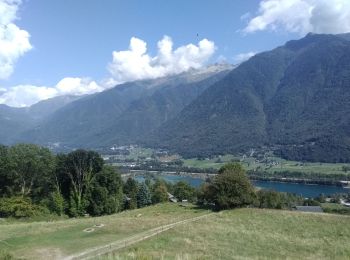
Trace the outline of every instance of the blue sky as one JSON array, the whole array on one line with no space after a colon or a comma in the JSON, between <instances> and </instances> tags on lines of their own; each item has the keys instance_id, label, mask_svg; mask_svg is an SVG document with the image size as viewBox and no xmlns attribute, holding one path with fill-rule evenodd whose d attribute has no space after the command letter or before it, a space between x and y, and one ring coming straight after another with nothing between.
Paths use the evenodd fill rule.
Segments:
<instances>
[{"instance_id":1,"label":"blue sky","mask_svg":"<svg viewBox=\"0 0 350 260\"><path fill-rule=\"evenodd\" d=\"M168 75L184 71L190 67L200 67L223 59L230 63L235 63L255 53L271 49L283 44L288 40L300 38L310 31L321 33L336 33L349 31L350 26L347 15L344 20L334 21L346 10L350 10L349 0L267 0L263 1L253 0L175 0L127 0L123 1L111 0L0 0L0 7L4 5L2 17L8 13L9 19L0 18L1 23L14 24L18 29L26 32L30 37L23 36L22 40L30 46L25 46L17 42L10 42L13 49L13 56L7 55L1 42L6 40L6 34L10 34L5 26L2 38L0 29L0 61L3 52L4 60L11 60L7 63L0 63L0 103L16 106L25 106L46 98L64 94L82 94L100 91L113 85L124 81ZM147 50L141 51L140 56L147 55L144 67L129 72L129 67L136 66L142 60L136 59L129 62L129 58L134 57L132 53L116 55L114 59L112 53L128 50L132 37L138 52L144 48L143 43L147 43ZM173 43L171 56L164 65L156 43L163 39L165 45ZM329 16L330 11L336 14L327 21L327 26L317 21ZM186 50L174 51L181 46L187 46ZM1 65L6 69L1 77ZM199 41L208 40L200 47ZM179 61L184 59L185 63L180 66ZM318 16L312 13L316 8ZM162 38L166 35L172 39ZM158 67L152 68L156 62ZM192 43L196 48L189 47Z\"/></svg>"},{"instance_id":2,"label":"blue sky","mask_svg":"<svg viewBox=\"0 0 350 260\"><path fill-rule=\"evenodd\" d=\"M217 49L214 59L222 55L232 62L235 55L246 52L267 50L283 43L294 36L283 33L267 35L260 33L244 36L237 31L244 28L247 23L239 18L247 12L255 12L260 1L232 0L217 1L189 0L166 1L162 0L139 1L131 0L124 1L106 0L102 1L92 0L28 0L21 5L20 12L21 19L16 23L31 34L31 42L34 49L19 60L16 66L16 70L10 80L10 84L21 84L25 83L50 85L55 84L62 78L67 76L90 77L98 79L107 76L106 65L112 59L112 50L124 50L128 47L130 38L134 36L146 41L150 54L156 54L156 43L165 35L172 37L175 46L196 43L202 38L206 38L215 42Z\"/></svg>"}]
</instances>

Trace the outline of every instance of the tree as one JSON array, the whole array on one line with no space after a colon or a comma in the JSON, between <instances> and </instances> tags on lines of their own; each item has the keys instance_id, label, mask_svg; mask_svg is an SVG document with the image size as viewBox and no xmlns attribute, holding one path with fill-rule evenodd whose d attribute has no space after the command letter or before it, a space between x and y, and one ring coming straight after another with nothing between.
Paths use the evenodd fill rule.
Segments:
<instances>
[{"instance_id":1,"label":"tree","mask_svg":"<svg viewBox=\"0 0 350 260\"><path fill-rule=\"evenodd\" d=\"M13 180L10 175L10 162L8 154L8 149L6 146L0 145L0 196L9 195L13 192L11 192L13 185Z\"/></svg>"},{"instance_id":2,"label":"tree","mask_svg":"<svg viewBox=\"0 0 350 260\"><path fill-rule=\"evenodd\" d=\"M260 208L266 208L281 209L283 206L283 199L281 195L283 195L281 193L271 190L264 190L262 189L257 192L257 200Z\"/></svg>"},{"instance_id":3,"label":"tree","mask_svg":"<svg viewBox=\"0 0 350 260\"><path fill-rule=\"evenodd\" d=\"M65 201L61 193L57 190L50 194L48 205L49 210L54 213L60 216L64 214L65 206Z\"/></svg>"},{"instance_id":4,"label":"tree","mask_svg":"<svg viewBox=\"0 0 350 260\"><path fill-rule=\"evenodd\" d=\"M168 192L166 184L161 180L156 180L156 181L153 186L152 191L152 203L162 203L168 201Z\"/></svg>"},{"instance_id":5,"label":"tree","mask_svg":"<svg viewBox=\"0 0 350 260\"><path fill-rule=\"evenodd\" d=\"M68 154L65 159L65 171L70 181L70 215L80 215L84 214L88 205L87 194L90 189L95 177L97 173L101 171L103 166L103 160L97 152L91 151L81 150L77 150Z\"/></svg>"},{"instance_id":6,"label":"tree","mask_svg":"<svg viewBox=\"0 0 350 260\"><path fill-rule=\"evenodd\" d=\"M90 215L95 215L112 214L121 210L122 206L123 185L122 180L120 174L115 171L112 167L108 166L103 166L102 170L96 176L88 195L89 199L89 205L87 211Z\"/></svg>"},{"instance_id":7,"label":"tree","mask_svg":"<svg viewBox=\"0 0 350 260\"><path fill-rule=\"evenodd\" d=\"M124 193L127 197L126 203L125 207L128 209L133 209L137 208L137 197L138 187L137 183L134 179L129 177L126 182L123 189Z\"/></svg>"},{"instance_id":8,"label":"tree","mask_svg":"<svg viewBox=\"0 0 350 260\"><path fill-rule=\"evenodd\" d=\"M240 207L253 203L255 196L254 188L247 177L243 168L240 164L234 163L229 163L221 168L218 173L219 173L214 179L212 184L209 184L208 190L210 193L207 198L209 203L214 203L218 209L227 209L231 208Z\"/></svg>"},{"instance_id":9,"label":"tree","mask_svg":"<svg viewBox=\"0 0 350 260\"><path fill-rule=\"evenodd\" d=\"M50 181L54 171L55 165L55 159L51 152L46 148L41 147L31 144L17 144L17 145L10 147L8 151L9 165L10 170L9 174L13 182L13 194L18 194L22 196L30 196L35 201L39 200L46 196L50 193L51 185Z\"/></svg>"},{"instance_id":10,"label":"tree","mask_svg":"<svg viewBox=\"0 0 350 260\"><path fill-rule=\"evenodd\" d=\"M148 186L144 183L141 183L139 186L137 196L137 204L138 208L141 208L149 205L152 203L150 190L149 190Z\"/></svg>"},{"instance_id":11,"label":"tree","mask_svg":"<svg viewBox=\"0 0 350 260\"><path fill-rule=\"evenodd\" d=\"M180 181L176 183L173 188L174 190L174 196L180 201L185 200L194 201L195 197L195 189L188 184L189 183L182 181Z\"/></svg>"}]
</instances>

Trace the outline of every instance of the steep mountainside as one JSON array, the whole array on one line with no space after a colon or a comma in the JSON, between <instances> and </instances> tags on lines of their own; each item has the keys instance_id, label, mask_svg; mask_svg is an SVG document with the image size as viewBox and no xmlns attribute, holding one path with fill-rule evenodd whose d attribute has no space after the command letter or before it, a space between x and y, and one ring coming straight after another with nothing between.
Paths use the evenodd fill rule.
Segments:
<instances>
[{"instance_id":1,"label":"steep mountainside","mask_svg":"<svg viewBox=\"0 0 350 260\"><path fill-rule=\"evenodd\" d=\"M203 70L195 70L175 76L157 79L132 82L123 84L109 90L82 98L58 110L52 114L34 128L21 134L17 140L45 144L55 143L71 147L98 147L108 145L134 143L143 136L180 112L182 108L191 102L209 86L225 76L232 67L228 65L216 65Z\"/></svg>"},{"instance_id":2,"label":"steep mountainside","mask_svg":"<svg viewBox=\"0 0 350 260\"><path fill-rule=\"evenodd\" d=\"M280 154L290 159L324 161L350 161L350 43L347 39L349 35L323 35L309 34L303 39L289 42L284 46L255 56L235 69L223 79L209 88L172 120L168 121L153 133L146 143L148 145L167 148L181 153L188 156L194 156L243 151L256 147L265 146L273 147Z\"/></svg>"},{"instance_id":3,"label":"steep mountainside","mask_svg":"<svg viewBox=\"0 0 350 260\"><path fill-rule=\"evenodd\" d=\"M39 122L45 118L59 109L72 102L80 98L81 97L75 96L71 96L67 95L53 98L43 101L26 108L15 108L0 104L0 143L6 144L11 143L14 138L22 132L35 126Z\"/></svg>"},{"instance_id":4,"label":"steep mountainside","mask_svg":"<svg viewBox=\"0 0 350 260\"><path fill-rule=\"evenodd\" d=\"M27 117L25 112L23 109L19 108L15 108L0 104L0 143L6 144L10 142L11 138L22 131L22 130L26 129L27 126L32 126L32 121Z\"/></svg>"}]
</instances>

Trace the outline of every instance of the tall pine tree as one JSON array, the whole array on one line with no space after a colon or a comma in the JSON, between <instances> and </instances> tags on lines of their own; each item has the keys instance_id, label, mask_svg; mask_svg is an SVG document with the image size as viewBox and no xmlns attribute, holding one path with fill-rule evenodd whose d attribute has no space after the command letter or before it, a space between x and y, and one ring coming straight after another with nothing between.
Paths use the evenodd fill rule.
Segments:
<instances>
[{"instance_id":1,"label":"tall pine tree","mask_svg":"<svg viewBox=\"0 0 350 260\"><path fill-rule=\"evenodd\" d=\"M150 190L149 190L148 186L144 183L140 184L137 195L137 205L139 208L144 207L151 204L152 203Z\"/></svg>"}]
</instances>

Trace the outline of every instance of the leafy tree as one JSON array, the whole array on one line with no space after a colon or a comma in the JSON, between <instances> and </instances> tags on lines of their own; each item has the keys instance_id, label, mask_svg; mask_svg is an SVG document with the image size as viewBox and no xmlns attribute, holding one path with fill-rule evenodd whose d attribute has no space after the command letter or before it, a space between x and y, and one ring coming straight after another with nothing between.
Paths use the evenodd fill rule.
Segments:
<instances>
[{"instance_id":1,"label":"leafy tree","mask_svg":"<svg viewBox=\"0 0 350 260\"><path fill-rule=\"evenodd\" d=\"M283 203L281 195L281 193L271 190L266 190L262 189L257 192L257 194L258 206L261 208L267 208L280 209L283 207Z\"/></svg>"},{"instance_id":2,"label":"leafy tree","mask_svg":"<svg viewBox=\"0 0 350 260\"><path fill-rule=\"evenodd\" d=\"M122 199L123 191L122 193L123 185L122 180L120 174L115 171L112 167L108 166L104 166L101 172L98 173L92 185L92 187L89 193L89 199L88 214L95 215L112 214L121 210L122 208Z\"/></svg>"},{"instance_id":3,"label":"leafy tree","mask_svg":"<svg viewBox=\"0 0 350 260\"><path fill-rule=\"evenodd\" d=\"M124 190L123 188L124 193L127 197L126 203L125 207L128 209L133 209L137 208L137 198L138 186L136 181L132 178L128 178L124 186Z\"/></svg>"},{"instance_id":4,"label":"leafy tree","mask_svg":"<svg viewBox=\"0 0 350 260\"><path fill-rule=\"evenodd\" d=\"M160 180L157 180L154 184L152 190L152 203L162 203L168 201L168 192L167 187L164 181Z\"/></svg>"},{"instance_id":5,"label":"leafy tree","mask_svg":"<svg viewBox=\"0 0 350 260\"><path fill-rule=\"evenodd\" d=\"M57 190L50 194L48 206L49 210L54 213L58 215L58 216L62 216L64 214L65 206L65 202L64 198L61 193Z\"/></svg>"},{"instance_id":6,"label":"leafy tree","mask_svg":"<svg viewBox=\"0 0 350 260\"><path fill-rule=\"evenodd\" d=\"M204 206L210 204L212 204L213 199L215 196L215 192L214 187L212 184L211 179L209 183L209 181L207 181L200 186L197 192L197 203Z\"/></svg>"},{"instance_id":7,"label":"leafy tree","mask_svg":"<svg viewBox=\"0 0 350 260\"><path fill-rule=\"evenodd\" d=\"M70 215L80 215L84 214L88 205L87 195L91 187L96 175L102 170L103 164L103 160L98 153L92 151L80 150L76 150L76 151L69 153L65 159L65 171L70 181Z\"/></svg>"},{"instance_id":8,"label":"leafy tree","mask_svg":"<svg viewBox=\"0 0 350 260\"><path fill-rule=\"evenodd\" d=\"M50 182L55 166L55 158L48 149L31 144L18 144L9 148L8 153L10 172L10 176L13 181L13 195L18 194L22 196L30 196L35 201L39 200L49 194L51 186Z\"/></svg>"},{"instance_id":9,"label":"leafy tree","mask_svg":"<svg viewBox=\"0 0 350 260\"><path fill-rule=\"evenodd\" d=\"M10 162L8 153L8 149L6 146L0 145L0 196L9 195L13 192L11 192L13 185L13 180L10 175Z\"/></svg>"},{"instance_id":10,"label":"leafy tree","mask_svg":"<svg viewBox=\"0 0 350 260\"><path fill-rule=\"evenodd\" d=\"M137 196L137 204L138 208L141 208L149 205L152 203L150 190L149 190L148 186L144 183L141 183L139 186Z\"/></svg>"},{"instance_id":11,"label":"leafy tree","mask_svg":"<svg viewBox=\"0 0 350 260\"><path fill-rule=\"evenodd\" d=\"M243 168L240 164L234 163L229 163L221 168L218 175L214 177L213 183L208 186L207 188L209 192L207 199L209 203L214 203L218 209L227 209L231 208L240 207L253 203L255 196L254 189L252 185L247 177Z\"/></svg>"},{"instance_id":12,"label":"leafy tree","mask_svg":"<svg viewBox=\"0 0 350 260\"><path fill-rule=\"evenodd\" d=\"M151 178L148 176L146 176L144 184L145 183L150 190L152 183L152 182Z\"/></svg>"},{"instance_id":13,"label":"leafy tree","mask_svg":"<svg viewBox=\"0 0 350 260\"><path fill-rule=\"evenodd\" d=\"M189 183L182 181L180 181L176 183L173 188L174 190L174 195L177 199L181 201L184 200L194 201L195 197L195 189L188 184Z\"/></svg>"}]
</instances>

